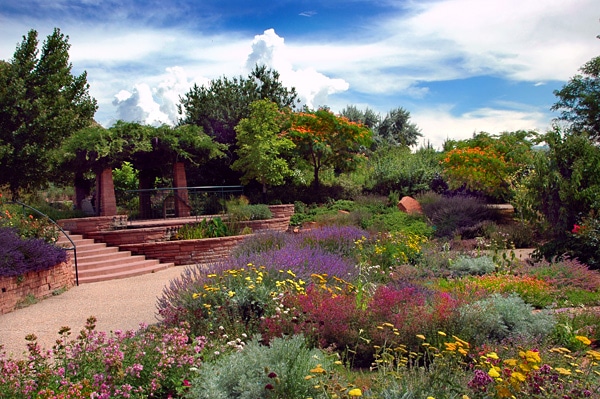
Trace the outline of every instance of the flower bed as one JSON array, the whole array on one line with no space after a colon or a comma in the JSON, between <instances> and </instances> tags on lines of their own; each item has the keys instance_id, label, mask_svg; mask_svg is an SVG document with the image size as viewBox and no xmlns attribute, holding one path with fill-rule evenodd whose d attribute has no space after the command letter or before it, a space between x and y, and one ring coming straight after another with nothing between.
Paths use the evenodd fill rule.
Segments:
<instances>
[{"instance_id":1,"label":"flower bed","mask_svg":"<svg viewBox=\"0 0 600 399\"><path fill-rule=\"evenodd\" d=\"M0 277L0 314L4 314L13 311L19 303L23 303L28 297L37 300L50 296L60 290L74 286L75 282L74 268L71 260L69 258L67 261L56 265L46 270L28 272L21 276L7 277Z\"/></svg>"}]
</instances>

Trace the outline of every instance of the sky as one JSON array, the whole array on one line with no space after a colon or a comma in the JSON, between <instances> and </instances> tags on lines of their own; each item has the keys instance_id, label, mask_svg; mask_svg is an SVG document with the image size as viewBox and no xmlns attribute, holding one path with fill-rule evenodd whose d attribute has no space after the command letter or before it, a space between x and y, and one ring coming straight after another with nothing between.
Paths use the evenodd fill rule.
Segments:
<instances>
[{"instance_id":1,"label":"sky","mask_svg":"<svg viewBox=\"0 0 600 399\"><path fill-rule=\"evenodd\" d=\"M71 62L75 76L86 71L91 94L98 102L97 121L107 128L119 119L150 124L176 124L181 116L177 110L178 100L196 84L205 85L215 78L246 76L257 62L277 70L284 85L295 88L304 104L314 109L326 105L337 114L350 104L362 110L369 108L383 116L399 106L411 112L411 121L421 129L420 145L430 144L439 149L447 139L463 140L482 130L491 134L524 129L545 132L559 114L549 110L557 99L553 92L567 83L587 61L600 54L600 3L596 0L210 0L0 0L0 59L10 61L18 45L29 30L36 29L41 43L56 27L69 37Z\"/></svg>"}]
</instances>

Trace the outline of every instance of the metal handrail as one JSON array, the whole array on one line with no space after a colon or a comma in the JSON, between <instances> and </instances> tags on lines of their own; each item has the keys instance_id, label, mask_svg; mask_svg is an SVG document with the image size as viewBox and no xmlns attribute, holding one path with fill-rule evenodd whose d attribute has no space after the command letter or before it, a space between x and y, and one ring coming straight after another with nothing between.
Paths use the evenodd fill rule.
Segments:
<instances>
[{"instance_id":1,"label":"metal handrail","mask_svg":"<svg viewBox=\"0 0 600 399\"><path fill-rule=\"evenodd\" d=\"M9 203L13 203L23 206L23 213L25 213L25 207L35 212L39 215L47 219L68 239L72 246L71 248L64 247L65 250L72 250L73 252L74 265L75 269L75 274L76 284L78 287L79 283L78 270L76 250L76 246L72 239L68 235L58 224L58 223L48 216L37 209L33 207L23 203L19 201L14 200Z\"/></svg>"}]
</instances>

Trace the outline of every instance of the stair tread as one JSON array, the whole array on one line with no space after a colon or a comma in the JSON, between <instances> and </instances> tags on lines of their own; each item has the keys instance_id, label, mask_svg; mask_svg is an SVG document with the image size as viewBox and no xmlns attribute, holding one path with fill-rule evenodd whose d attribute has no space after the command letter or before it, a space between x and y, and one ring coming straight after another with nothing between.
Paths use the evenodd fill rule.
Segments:
<instances>
[{"instance_id":1,"label":"stair tread","mask_svg":"<svg viewBox=\"0 0 600 399\"><path fill-rule=\"evenodd\" d=\"M68 248L72 247L71 240L75 244L75 248L77 256L78 274L78 279L79 283L90 283L132 277L155 272L175 266L174 263L162 263L156 259L149 259L142 255L134 255L129 251L121 251L117 246L109 246L105 243L96 241L90 238L85 238L79 234L72 234L68 231L65 231L71 241L61 233L56 243L56 245Z\"/></svg>"},{"instance_id":2,"label":"stair tread","mask_svg":"<svg viewBox=\"0 0 600 399\"><path fill-rule=\"evenodd\" d=\"M155 263L129 270L109 271L105 271L101 274L88 274L90 275L82 274L79 275L79 283L86 283L104 281L108 280L124 278L133 277L158 271L166 269L174 266L174 263Z\"/></svg>"}]
</instances>

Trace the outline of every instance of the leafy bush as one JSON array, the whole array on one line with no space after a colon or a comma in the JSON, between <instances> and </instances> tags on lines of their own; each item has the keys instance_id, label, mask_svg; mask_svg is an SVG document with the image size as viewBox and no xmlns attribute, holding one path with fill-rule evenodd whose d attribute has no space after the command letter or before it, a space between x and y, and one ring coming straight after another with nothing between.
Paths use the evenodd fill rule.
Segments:
<instances>
[{"instance_id":1,"label":"leafy bush","mask_svg":"<svg viewBox=\"0 0 600 399\"><path fill-rule=\"evenodd\" d=\"M283 296L282 307L286 312L280 312L264 319L261 326L261 332L265 338L294 334L304 334L310 343L324 349L333 348L350 363L358 367L369 367L374 360L375 348L386 344L393 345L405 345L412 350L419 350L420 342L415 338L416 334L425 331L431 331L450 326L456 303L448 294L436 292L414 285L406 285L401 287L379 286L371 297L359 302L355 286L321 275L316 277L317 284L311 285L304 292Z\"/></svg>"},{"instance_id":2,"label":"leafy bush","mask_svg":"<svg viewBox=\"0 0 600 399\"><path fill-rule=\"evenodd\" d=\"M226 237L234 234L227 225L223 222L221 218L218 217L214 218L201 220L200 223L186 224L181 227L174 236L173 239L178 240L183 240L198 239L211 238Z\"/></svg>"},{"instance_id":3,"label":"leafy bush","mask_svg":"<svg viewBox=\"0 0 600 399\"><path fill-rule=\"evenodd\" d=\"M405 232L428 237L432 235L433 230L422 216L418 215L411 215L397 210L375 215L368 223L367 228L370 230L389 232Z\"/></svg>"},{"instance_id":4,"label":"leafy bush","mask_svg":"<svg viewBox=\"0 0 600 399\"><path fill-rule=\"evenodd\" d=\"M430 148L423 148L413 153L406 147L384 147L376 152L370 159L370 163L374 166L371 178L367 183L373 192L386 195L392 191L396 191L402 196L408 195L413 196L431 189L431 185L436 176L441 172L441 168L439 164L439 156L436 151Z\"/></svg>"},{"instance_id":5,"label":"leafy bush","mask_svg":"<svg viewBox=\"0 0 600 399\"><path fill-rule=\"evenodd\" d=\"M446 196L430 192L419 197L419 201L423 211L434 227L434 235L437 237L451 237L460 229L472 227L486 220L494 220L497 216L496 212L488 207L484 201L475 197L462 195Z\"/></svg>"},{"instance_id":6,"label":"leafy bush","mask_svg":"<svg viewBox=\"0 0 600 399\"><path fill-rule=\"evenodd\" d=\"M268 346L261 345L258 337L247 343L242 351L231 353L203 366L191 381L191 388L185 397L191 399L243 399L270 398L303 399L308 397L319 398L326 398L324 390L314 383L309 376L314 373L333 369L332 362L321 351L307 347L302 336L293 337L273 339Z\"/></svg>"},{"instance_id":7,"label":"leafy bush","mask_svg":"<svg viewBox=\"0 0 600 399\"><path fill-rule=\"evenodd\" d=\"M494 272L497 266L491 257L488 256L472 257L461 255L452 262L450 262L449 268L455 276L474 275L481 275Z\"/></svg>"},{"instance_id":8,"label":"leafy bush","mask_svg":"<svg viewBox=\"0 0 600 399\"><path fill-rule=\"evenodd\" d=\"M370 265L379 265L384 272L388 272L397 266L407 264L416 264L420 258L422 245L427 241L427 237L411 233L395 232L390 233L382 233L370 239L364 238L356 242L356 246L360 251L362 263Z\"/></svg>"},{"instance_id":9,"label":"leafy bush","mask_svg":"<svg viewBox=\"0 0 600 399\"><path fill-rule=\"evenodd\" d=\"M228 203L227 210L228 215L228 219L232 222L248 221L253 220L266 220L272 218L272 212L266 204L234 204Z\"/></svg>"},{"instance_id":10,"label":"leafy bush","mask_svg":"<svg viewBox=\"0 0 600 399\"><path fill-rule=\"evenodd\" d=\"M0 276L10 277L22 275L29 272L44 270L63 262L67 260L66 250L52 245L41 239L30 238L28 239L23 239L18 235L16 230L11 228L0 227Z\"/></svg>"},{"instance_id":11,"label":"leafy bush","mask_svg":"<svg viewBox=\"0 0 600 399\"><path fill-rule=\"evenodd\" d=\"M588 266L574 259L564 259L552 262L542 261L529 265L523 265L519 271L545 281L560 289L564 289L570 287L577 287L588 291L595 292L600 290L600 271L588 269Z\"/></svg>"},{"instance_id":12,"label":"leafy bush","mask_svg":"<svg viewBox=\"0 0 600 399\"><path fill-rule=\"evenodd\" d=\"M524 302L516 293L505 297L499 294L494 294L488 298L459 307L461 330L458 335L464 337L469 341L478 345L488 342L500 342L507 339L523 338L534 339L544 337L551 332L555 323L553 316L545 312L534 313L534 307Z\"/></svg>"},{"instance_id":13,"label":"leafy bush","mask_svg":"<svg viewBox=\"0 0 600 399\"><path fill-rule=\"evenodd\" d=\"M222 263L209 268L203 267L187 268L180 278L171 281L169 286L164 289L157 306L159 314L167 325L175 326L183 322L188 323L192 332L196 335L206 335L213 334L221 328L239 336L244 333L251 335L256 332L257 325L262 317L272 314L276 306L273 297L276 293L285 291L288 286L284 282L291 277L288 273L269 273L262 267L247 265L238 269L227 269ZM304 289L302 285L298 284L296 289Z\"/></svg>"}]
</instances>

